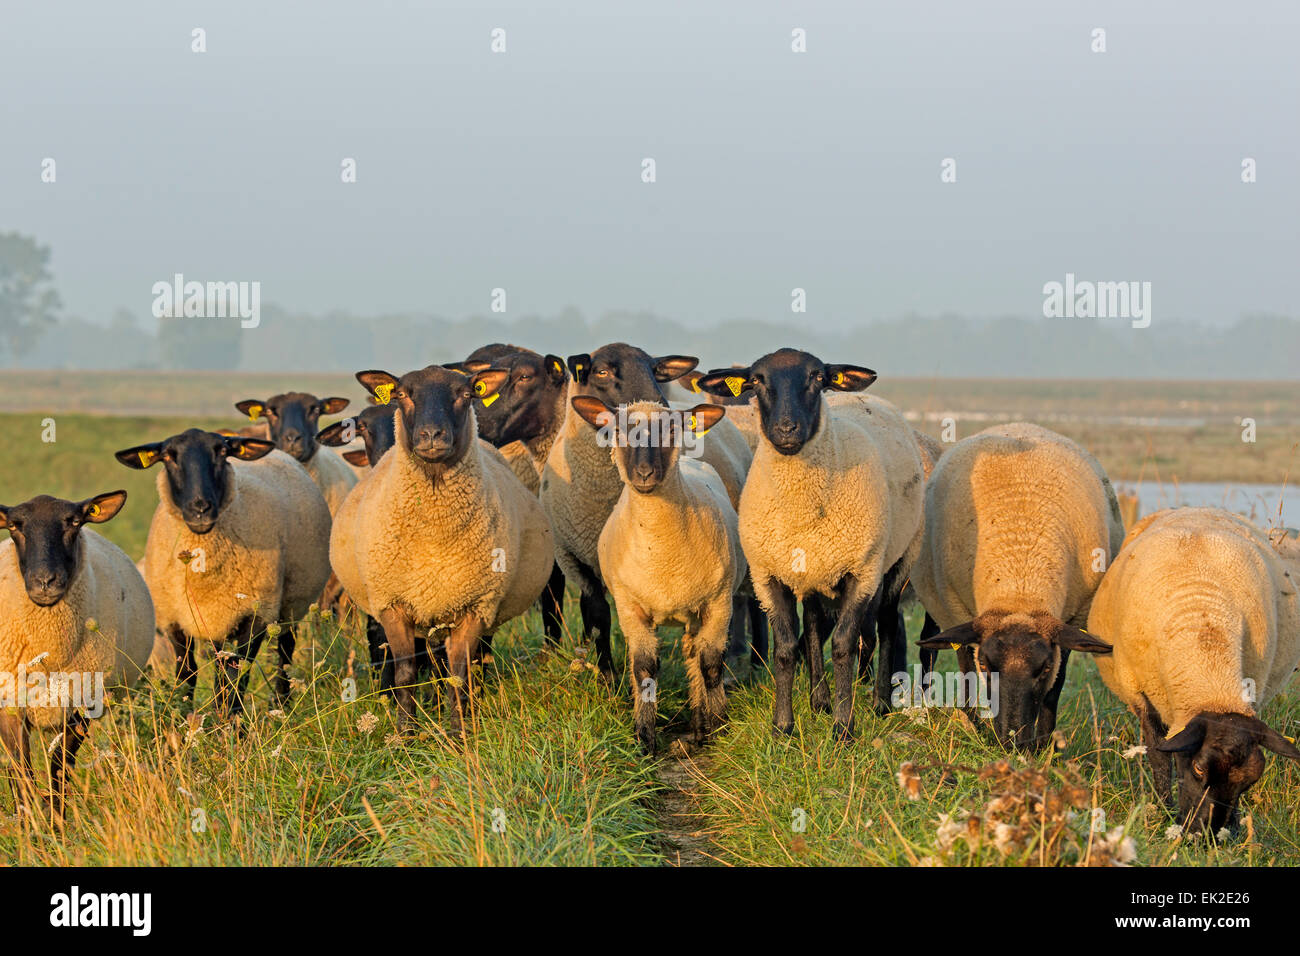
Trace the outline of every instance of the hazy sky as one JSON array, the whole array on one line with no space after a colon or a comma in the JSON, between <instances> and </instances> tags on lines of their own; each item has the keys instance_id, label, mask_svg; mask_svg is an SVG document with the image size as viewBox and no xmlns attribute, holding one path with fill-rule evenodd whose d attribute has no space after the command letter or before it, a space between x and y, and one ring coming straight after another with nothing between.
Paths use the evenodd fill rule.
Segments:
<instances>
[{"instance_id":1,"label":"hazy sky","mask_svg":"<svg viewBox=\"0 0 1300 956\"><path fill-rule=\"evenodd\" d=\"M0 2L0 230L16 229L52 246L54 273L69 312L104 321L118 305L146 315L158 279L260 280L263 300L302 310L425 311L453 317L487 311L492 288L506 288L510 315L645 308L694 324L738 317L790 319L790 289L807 289L808 321L838 327L908 312L1041 315L1043 284L1073 272L1086 279L1151 281L1155 323L1185 318L1224 322L1251 310L1300 314L1295 278L1300 257L1300 3L1286 2L941 3L565 0L561 2L61 2ZM358 183L340 183L342 158L358 160ZM1242 157L1258 160L1258 183L1241 183ZM957 183L939 182L944 157L957 159ZM57 184L39 181L44 157L57 160ZM506 29L507 53L489 52L494 27ZM191 53L192 28L206 29L207 53ZM657 183L641 182L642 158L656 159ZM1092 53L1092 28L1105 27L1107 53ZM807 53L791 52L793 28L807 30Z\"/></svg>"}]
</instances>

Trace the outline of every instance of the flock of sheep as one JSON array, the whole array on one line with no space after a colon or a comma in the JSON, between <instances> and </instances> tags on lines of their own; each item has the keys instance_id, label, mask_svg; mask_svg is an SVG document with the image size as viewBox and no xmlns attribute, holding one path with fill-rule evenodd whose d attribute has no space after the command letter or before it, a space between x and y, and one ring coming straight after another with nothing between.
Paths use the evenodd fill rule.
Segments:
<instances>
[{"instance_id":1,"label":"flock of sheep","mask_svg":"<svg viewBox=\"0 0 1300 956\"><path fill-rule=\"evenodd\" d=\"M636 740L654 753L660 623L681 623L694 742L701 743L725 721L727 657L772 666L777 733L792 733L795 664L807 661L812 709L831 713L837 736L853 735L855 685L874 671L873 708L889 709L893 676L907 665L900 597L909 580L927 613L920 643L923 672L932 674L939 650L952 647L965 674L998 675L993 733L1004 745L1036 750L1051 742L1070 652L1095 654L1104 682L1137 715L1159 792L1172 803L1171 769L1179 769L1179 821L1190 828L1234 826L1239 797L1262 773L1265 750L1300 761L1300 749L1257 716L1300 663L1300 546L1219 509L1162 510L1124 532L1113 488L1096 459L1069 439L1027 422L994 427L947 447L915 431L893 404L864 393L876 373L785 348L744 366L699 373L691 356L655 356L620 342L565 360L514 346L488 345L460 362L395 376L379 370L356 374L373 403L358 415L319 429L320 416L341 413L349 401L294 392L237 403L254 424L220 434L194 429L117 452L122 465L158 469L158 502L140 565L86 526L112 519L127 498L120 490L74 503L44 496L0 511L12 541L0 545L0 671L107 672L128 686L149 666L171 669L194 700L197 646L214 648L216 707L236 718L263 639L277 641L276 701L289 697L295 626L313 606L350 602L368 617L371 658L407 729L427 670L450 727L459 731L473 701L474 668L498 627L540 602L547 641L562 640L564 584L577 587L583 635L603 676L613 679L611 596L627 648ZM0 746L30 776L29 727L53 727L51 804L60 812L64 779L91 724L76 706L55 700L0 710ZM823 666L828 638L833 682Z\"/></svg>"}]
</instances>

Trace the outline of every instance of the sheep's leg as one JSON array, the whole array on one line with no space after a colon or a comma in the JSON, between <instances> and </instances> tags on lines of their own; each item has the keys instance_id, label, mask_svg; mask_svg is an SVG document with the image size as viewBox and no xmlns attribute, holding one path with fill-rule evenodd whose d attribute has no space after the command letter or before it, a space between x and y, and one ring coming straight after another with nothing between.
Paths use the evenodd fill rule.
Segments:
<instances>
[{"instance_id":1,"label":"sheep's leg","mask_svg":"<svg viewBox=\"0 0 1300 956\"><path fill-rule=\"evenodd\" d=\"M921 668L922 685L924 688L926 677L934 671L939 651L937 648L922 648L919 653ZM923 641L939 634L941 629L927 611L925 616L919 639Z\"/></svg>"},{"instance_id":2,"label":"sheep's leg","mask_svg":"<svg viewBox=\"0 0 1300 956\"><path fill-rule=\"evenodd\" d=\"M738 594L731 597L731 609L725 657L731 664L726 679L730 685L735 681L735 672L739 670L739 663L748 656L749 646L745 628L746 612L745 598Z\"/></svg>"},{"instance_id":3,"label":"sheep's leg","mask_svg":"<svg viewBox=\"0 0 1300 956\"><path fill-rule=\"evenodd\" d=\"M856 684L854 662L854 655L858 648L862 634L874 632L880 598L879 591L850 574L840 584L841 599L838 618L831 636L835 688L834 731L838 739L850 739L853 733L853 707Z\"/></svg>"},{"instance_id":4,"label":"sheep's leg","mask_svg":"<svg viewBox=\"0 0 1300 956\"><path fill-rule=\"evenodd\" d=\"M370 665L373 671L379 671L381 693L391 694L394 681L394 665L382 626L376 617L368 617L366 633L370 659Z\"/></svg>"},{"instance_id":5,"label":"sheep's leg","mask_svg":"<svg viewBox=\"0 0 1300 956\"><path fill-rule=\"evenodd\" d=\"M880 598L880 607L876 615L879 634L875 708L880 713L887 713L891 706L894 688L893 675L906 669L906 634L902 615L898 608L898 597L889 598L886 594Z\"/></svg>"},{"instance_id":6,"label":"sheep's leg","mask_svg":"<svg viewBox=\"0 0 1300 956\"><path fill-rule=\"evenodd\" d=\"M702 619L698 637L694 645L696 667L702 681L700 697L703 714L702 727L703 736L698 742L702 744L708 736L718 730L725 720L726 706L726 692L722 679L727 630L720 619L730 610L728 604L720 602L717 606L706 612Z\"/></svg>"},{"instance_id":7,"label":"sheep's leg","mask_svg":"<svg viewBox=\"0 0 1300 956\"><path fill-rule=\"evenodd\" d=\"M565 627L563 616L563 605L566 582L565 575L557 562L553 568L541 598L541 606L546 644L553 647L560 646Z\"/></svg>"},{"instance_id":8,"label":"sheep's leg","mask_svg":"<svg viewBox=\"0 0 1300 956\"><path fill-rule=\"evenodd\" d=\"M594 644L597 655L597 662L601 675L608 680L614 680L614 670L610 641L611 615L603 584L591 569L578 564L582 578L580 585L580 606L586 642Z\"/></svg>"},{"instance_id":9,"label":"sheep's leg","mask_svg":"<svg viewBox=\"0 0 1300 956\"><path fill-rule=\"evenodd\" d=\"M0 710L0 758L5 759L16 810L25 804L31 806L34 780L32 773L29 732L26 721L21 713Z\"/></svg>"},{"instance_id":10,"label":"sheep's leg","mask_svg":"<svg viewBox=\"0 0 1300 956\"><path fill-rule=\"evenodd\" d=\"M777 734L791 735L794 730L793 703L793 680L799 636L798 620L795 597L792 591L773 577L767 585L771 605L769 616L773 632L775 676L774 730Z\"/></svg>"},{"instance_id":11,"label":"sheep's leg","mask_svg":"<svg viewBox=\"0 0 1300 956\"><path fill-rule=\"evenodd\" d=\"M1152 771L1156 795L1170 811L1174 809L1172 789L1172 754L1162 752L1157 749L1157 745L1165 740L1168 728L1144 694L1137 708L1141 729L1143 742Z\"/></svg>"},{"instance_id":12,"label":"sheep's leg","mask_svg":"<svg viewBox=\"0 0 1300 956\"><path fill-rule=\"evenodd\" d=\"M77 752L89 733L90 721L76 709L70 709L65 717L62 730L50 753L49 763L51 779L50 809L54 820L61 820L63 816L67 779L75 766Z\"/></svg>"},{"instance_id":13,"label":"sheep's leg","mask_svg":"<svg viewBox=\"0 0 1300 956\"><path fill-rule=\"evenodd\" d=\"M827 626L827 609L818 595L809 595L803 601L803 629L806 657L809 670L810 707L815 712L829 713L832 709L830 689L828 685L824 662L824 643L831 629Z\"/></svg>"},{"instance_id":14,"label":"sheep's leg","mask_svg":"<svg viewBox=\"0 0 1300 956\"><path fill-rule=\"evenodd\" d=\"M758 600L751 596L746 599L748 614L751 648L751 672L756 672L765 667L768 654L768 623L767 618Z\"/></svg>"},{"instance_id":15,"label":"sheep's leg","mask_svg":"<svg viewBox=\"0 0 1300 956\"><path fill-rule=\"evenodd\" d=\"M653 755L656 751L656 729L659 657L657 633L652 619L639 608L628 606L620 610L619 616L627 646L633 702L634 732L643 755ZM695 693L692 671L693 655L688 652L686 664L693 706ZM689 639L684 636L683 649L689 647Z\"/></svg>"},{"instance_id":16,"label":"sheep's leg","mask_svg":"<svg viewBox=\"0 0 1300 956\"><path fill-rule=\"evenodd\" d=\"M412 621L404 611L396 607L391 607L379 613L378 617L383 628L389 656L393 664L393 694L397 703L399 731L404 732L409 730L414 717L414 701L412 688L416 681L415 646L415 629Z\"/></svg>"},{"instance_id":17,"label":"sheep's leg","mask_svg":"<svg viewBox=\"0 0 1300 956\"><path fill-rule=\"evenodd\" d=\"M197 678L198 671L195 659L194 641L177 624L169 625L167 635L175 654L177 687L185 687L191 706L196 700Z\"/></svg>"},{"instance_id":18,"label":"sheep's leg","mask_svg":"<svg viewBox=\"0 0 1300 956\"><path fill-rule=\"evenodd\" d=\"M290 695L290 679L289 670L291 666L296 645L296 638L294 627L289 624L284 624L277 638L277 666L273 691L274 699L277 706L283 706L287 701ZM257 656L255 651L253 657Z\"/></svg>"},{"instance_id":19,"label":"sheep's leg","mask_svg":"<svg viewBox=\"0 0 1300 956\"><path fill-rule=\"evenodd\" d=\"M1053 685L1046 693L1037 721L1033 747L1037 749L1046 745L1052 737L1056 724L1059 699L1064 686L1070 651L1061 647L1059 668Z\"/></svg>"},{"instance_id":20,"label":"sheep's leg","mask_svg":"<svg viewBox=\"0 0 1300 956\"><path fill-rule=\"evenodd\" d=\"M463 737L466 718L471 717L470 710L472 704L472 688L470 684L472 674L471 657L486 629L486 623L473 615L466 617L454 626L446 642L447 656L453 690L450 725L452 732Z\"/></svg>"},{"instance_id":21,"label":"sheep's leg","mask_svg":"<svg viewBox=\"0 0 1300 956\"><path fill-rule=\"evenodd\" d=\"M255 617L251 615L244 618L237 624L233 634L234 654L218 654L214 676L214 689L216 693L218 712L233 720L243 713L243 696L247 690L253 666L263 639L263 632L254 633Z\"/></svg>"}]
</instances>

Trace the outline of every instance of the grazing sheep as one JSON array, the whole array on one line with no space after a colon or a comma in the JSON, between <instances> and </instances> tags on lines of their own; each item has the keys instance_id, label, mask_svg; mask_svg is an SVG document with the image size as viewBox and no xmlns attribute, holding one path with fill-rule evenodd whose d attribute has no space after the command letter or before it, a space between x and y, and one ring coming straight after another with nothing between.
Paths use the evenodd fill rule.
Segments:
<instances>
[{"instance_id":1,"label":"grazing sheep","mask_svg":"<svg viewBox=\"0 0 1300 956\"><path fill-rule=\"evenodd\" d=\"M395 660L395 690L401 727L406 728L414 716L415 637L437 627L450 627L445 650L456 693L451 721L460 730L469 699L470 662L483 636L530 607L542 591L554 562L550 528L536 498L520 483L497 451L477 438L472 398L490 396L507 378L506 370L488 369L471 376L432 365L399 378L378 369L357 373L357 378L379 401L395 403L395 445L341 507L331 538L331 562L347 593L364 612L379 619Z\"/></svg>"},{"instance_id":2,"label":"grazing sheep","mask_svg":"<svg viewBox=\"0 0 1300 956\"><path fill-rule=\"evenodd\" d=\"M103 523L114 517L126 502L127 492L114 490L76 503L43 495L16 506L0 506L0 529L8 530L11 539L0 544L0 606L6 610L0 621L0 755L9 754L26 780L31 780L29 728L62 726L49 757L52 782L51 809L61 817L66 780L90 726L85 710L94 718L103 702L96 698L104 686L132 686L138 682L154 643L154 608L147 588L126 553L85 525ZM24 701L6 699L11 691L27 695L33 688L29 676L42 675L40 693ZM98 678L103 684L87 686Z\"/></svg>"},{"instance_id":3,"label":"grazing sheep","mask_svg":"<svg viewBox=\"0 0 1300 956\"><path fill-rule=\"evenodd\" d=\"M192 701L197 678L194 647L199 640L213 644L219 661L214 678L218 709L233 718L239 715L250 671L239 674L244 661L251 667L266 633L257 623L278 626L278 662L273 686L276 703L282 704L290 693L288 672L296 642L291 623L304 616L328 579L329 512L319 490L299 463L267 441L234 437L191 429L165 439L116 452L117 461L138 471L163 461L157 484L159 499L146 540L145 577L155 604L157 624L172 645L178 682L188 687ZM223 653L227 641L234 642L234 653Z\"/></svg>"},{"instance_id":4,"label":"grazing sheep","mask_svg":"<svg viewBox=\"0 0 1300 956\"><path fill-rule=\"evenodd\" d=\"M317 438L317 422L321 415L332 415L341 412L349 403L349 399L338 397L321 398L305 392L291 392L275 395L266 400L248 399L236 403L235 407L254 420L264 416L268 424L269 438L276 447L290 455L302 465L320 490L333 517L347 494L358 481L358 476L339 455L328 448L322 448Z\"/></svg>"},{"instance_id":5,"label":"grazing sheep","mask_svg":"<svg viewBox=\"0 0 1300 956\"><path fill-rule=\"evenodd\" d=\"M1300 661L1300 550L1276 545L1243 518L1215 508L1182 508L1157 512L1135 524L1096 592L1088 619L1088 631L1113 645L1113 654L1097 660L1104 683L1137 715L1159 795L1171 805L1171 755L1176 756L1179 772L1179 819L1187 830L1235 828L1240 796L1256 782L1265 768L1261 747L1300 762L1300 749L1258 718L1267 702L1280 691Z\"/></svg>"},{"instance_id":6,"label":"grazing sheep","mask_svg":"<svg viewBox=\"0 0 1300 956\"><path fill-rule=\"evenodd\" d=\"M683 431L700 434L712 428L726 413L721 406L702 404L679 414L654 401L627 405L624 418L599 399L580 395L572 400L574 411L595 428L608 430L610 454L625 487L600 535L598 549L602 575L613 596L628 648L636 735L643 753L654 754L658 664L657 624L676 621L684 625L683 646L692 714L692 738L699 745L721 724L726 707L722 676L734 595L746 578L746 563L740 549L736 511L717 473L702 461L682 456Z\"/></svg>"},{"instance_id":7,"label":"grazing sheep","mask_svg":"<svg viewBox=\"0 0 1300 956\"><path fill-rule=\"evenodd\" d=\"M577 586L586 642L595 644L599 669L609 679L614 673L610 644L611 614L599 570L598 539L607 519L623 490L608 449L599 445L596 432L577 414L568 414L565 419L545 461L539 497L554 530L556 559L567 578ZM660 385L690 371L698 360L681 354L653 358L642 350L623 343L613 343L588 354L571 356L568 364L574 380L569 387L569 396L593 395L612 407L640 401L665 402Z\"/></svg>"},{"instance_id":8,"label":"grazing sheep","mask_svg":"<svg viewBox=\"0 0 1300 956\"><path fill-rule=\"evenodd\" d=\"M1073 441L1035 424L1015 423L991 427L948 448L926 486L926 526L922 552L911 578L926 610L944 630L919 642L922 648L956 647L962 671L998 673L998 705L993 727L1002 745L1041 748L1051 739L1070 652L1109 654L1109 645L1081 630L1102 574L1123 540L1123 532L1113 488L1096 460Z\"/></svg>"},{"instance_id":9,"label":"grazing sheep","mask_svg":"<svg viewBox=\"0 0 1300 956\"><path fill-rule=\"evenodd\" d=\"M715 370L699 380L700 389L715 395L753 393L759 410L762 436L740 503L740 535L756 591L773 625L776 667L775 730L787 734L793 732L792 683L799 635L795 601L804 600L807 652L814 709L831 709L822 663L822 645L830 616L824 600L838 604L838 617L831 632L836 697L834 708L836 734L847 738L853 730L853 660L862 634L875 634L878 616L883 629L894 632L898 597L919 549L923 498L921 461L911 429L896 408L882 400L860 397L829 404L826 391L860 392L877 378L872 370L850 365L828 365L806 352L784 349L764 356L748 368ZM876 705L887 706L890 676L904 665L905 635L890 632L880 643Z\"/></svg>"}]
</instances>

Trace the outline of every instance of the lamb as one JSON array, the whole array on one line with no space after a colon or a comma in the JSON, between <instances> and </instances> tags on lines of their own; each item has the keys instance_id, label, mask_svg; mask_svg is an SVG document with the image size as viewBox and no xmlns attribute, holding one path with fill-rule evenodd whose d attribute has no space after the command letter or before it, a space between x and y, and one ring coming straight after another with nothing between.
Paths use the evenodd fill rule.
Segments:
<instances>
[{"instance_id":1,"label":"lamb","mask_svg":"<svg viewBox=\"0 0 1300 956\"><path fill-rule=\"evenodd\" d=\"M305 392L289 392L272 396L267 400L247 399L236 403L235 407L255 421L265 417L268 427L268 436L275 446L293 457L305 468L322 493L332 517L336 512L347 494L358 481L358 476L339 455L328 448L322 448L317 438L317 422L321 415L332 415L341 412L349 403L349 399L338 397L321 398Z\"/></svg>"},{"instance_id":2,"label":"lamb","mask_svg":"<svg viewBox=\"0 0 1300 956\"><path fill-rule=\"evenodd\" d=\"M148 589L125 552L85 525L106 523L122 509L128 494L120 490L73 502L42 495L13 507L0 506L0 529L7 529L11 539L0 544L0 605L6 609L0 625L0 749L15 760L27 781L32 780L29 741L31 727L62 727L50 753L51 791L50 805L55 818L61 818L67 777L74 767L77 753L90 728L90 717L101 716L103 683L87 686L94 679L112 686L134 686L140 679L153 646L154 610ZM31 678L40 674L40 684L34 687Z\"/></svg>"},{"instance_id":3,"label":"lamb","mask_svg":"<svg viewBox=\"0 0 1300 956\"><path fill-rule=\"evenodd\" d=\"M194 657L196 641L210 642L219 654L214 683L218 710L235 721L242 712L249 672L240 673L243 662L253 662L267 633L278 629L278 664L273 685L275 701L282 705L290 695L288 670L296 643L291 623L304 616L328 579L329 512L323 497L302 466L267 440L227 436L192 429L156 442L117 451L118 462L139 471L163 461L157 481L159 498L146 541L145 577L155 604L157 625L172 645L178 682L187 687L192 701L198 675ZM233 642L234 653L224 652L226 643ZM257 621L276 627L262 630Z\"/></svg>"},{"instance_id":4,"label":"lamb","mask_svg":"<svg viewBox=\"0 0 1300 956\"><path fill-rule=\"evenodd\" d=\"M693 742L700 745L721 723L726 709L722 675L734 595L746 579L746 563L740 548L737 516L726 489L712 467L682 454L684 431L697 435L709 430L725 415L724 407L701 403L683 414L667 410L655 401L628 405L623 416L597 398L579 395L572 400L574 411L593 427L606 429L609 450L624 487L599 537L598 552L603 577L612 594L628 647L636 735L643 753L653 755L656 748L655 729L658 665L657 625L675 620L685 626L682 644L687 668Z\"/></svg>"},{"instance_id":5,"label":"lamb","mask_svg":"<svg viewBox=\"0 0 1300 956\"><path fill-rule=\"evenodd\" d=\"M542 591L555 561L550 528L538 500L520 483L498 452L478 440L472 398L490 397L508 378L508 371L490 368L471 376L436 365L397 378L381 369L359 372L357 378L380 402L396 402L395 444L340 509L330 541L331 562L346 592L364 612L379 619L395 660L395 691L401 728L408 729L414 716L415 637L434 627L450 626L445 650L456 693L450 725L462 734L469 697L470 663L482 637L530 607Z\"/></svg>"},{"instance_id":6,"label":"lamb","mask_svg":"<svg viewBox=\"0 0 1300 956\"><path fill-rule=\"evenodd\" d=\"M853 661L861 634L874 634L878 616L888 638L880 642L877 694L878 707L888 700L889 676L904 664L905 636L895 632L898 597L920 546L922 519L922 467L913 432L897 409L883 400L862 397L829 405L827 391L860 392L877 379L873 371L857 366L825 363L809 353L785 348L762 357L750 367L715 370L699 380L700 389L715 395L753 393L760 414L761 440L739 508L740 535L756 592L771 621L775 640L776 682L774 725L777 734L793 733L792 683L799 634L795 601L804 600L806 640L814 709L831 709L823 674L822 647L829 609L822 600L837 602L839 615L831 634L835 684L834 725L839 738L853 733Z\"/></svg>"},{"instance_id":7,"label":"lamb","mask_svg":"<svg viewBox=\"0 0 1300 956\"><path fill-rule=\"evenodd\" d=\"M955 444L944 453L925 488L926 527L922 551L911 580L926 610L944 630L919 642L922 648L956 647L963 673L998 673L998 704L992 727L1000 744L1039 749L1051 739L1070 652L1108 654L1110 645L1083 630L1094 593L1111 558L1118 552L1124 534L1114 490L1098 462L1074 441L1034 424L1014 423L994 426Z\"/></svg>"},{"instance_id":8,"label":"lamb","mask_svg":"<svg viewBox=\"0 0 1300 956\"><path fill-rule=\"evenodd\" d=\"M1097 590L1088 619L1088 631L1112 644L1113 655L1097 660L1104 683L1137 715L1158 794L1171 806L1171 754L1177 761L1179 773L1179 819L1187 831L1235 829L1240 798L1261 776L1265 762L1261 748L1300 762L1300 749L1257 716L1288 680L1300 661L1300 549L1286 542L1275 545L1248 521L1216 508L1182 508L1159 511L1135 524Z\"/></svg>"}]
</instances>

